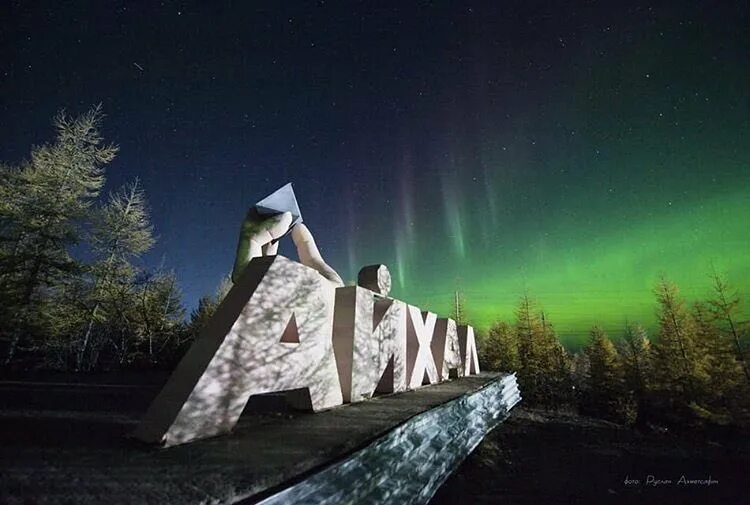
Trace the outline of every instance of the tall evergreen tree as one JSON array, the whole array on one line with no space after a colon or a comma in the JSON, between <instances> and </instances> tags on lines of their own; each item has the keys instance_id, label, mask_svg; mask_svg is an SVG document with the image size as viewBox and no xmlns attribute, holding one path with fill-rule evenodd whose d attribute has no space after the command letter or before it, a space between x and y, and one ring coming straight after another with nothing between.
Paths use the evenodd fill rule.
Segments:
<instances>
[{"instance_id":1,"label":"tall evergreen tree","mask_svg":"<svg viewBox=\"0 0 750 505\"><path fill-rule=\"evenodd\" d=\"M743 373L741 362L737 359L731 336L723 332L720 328L721 319L716 318L704 303L695 303L692 314L695 323L697 347L704 357L707 375L701 403L706 406L700 413L707 419L720 424L727 424L733 421L742 422L750 405L746 378Z\"/></svg>"},{"instance_id":2,"label":"tall evergreen tree","mask_svg":"<svg viewBox=\"0 0 750 505\"><path fill-rule=\"evenodd\" d=\"M595 327L591 330L589 344L585 350L589 362L588 381L588 393L589 406L594 412L612 418L620 417L623 390L622 385L622 372L615 347L604 331L600 327Z\"/></svg>"},{"instance_id":3,"label":"tall evergreen tree","mask_svg":"<svg viewBox=\"0 0 750 505\"><path fill-rule=\"evenodd\" d=\"M587 397L589 392L588 378L590 371L590 364L587 356L586 356L585 350L574 353L570 358L571 370L571 377L573 393L573 398L581 405Z\"/></svg>"},{"instance_id":4,"label":"tall evergreen tree","mask_svg":"<svg viewBox=\"0 0 750 505\"><path fill-rule=\"evenodd\" d=\"M90 271L92 285L89 296L90 302L86 323L81 336L77 343L76 369L91 369L96 363L87 357L92 337L99 335L103 338L103 332L96 332L95 323L106 325L113 322L114 318L122 316L122 297L132 293L132 287L137 271L132 262L150 249L155 242L145 195L137 179L132 183L128 184L109 195L109 199L97 214L91 236L92 246L96 259ZM123 331L119 340L122 344Z\"/></svg>"},{"instance_id":5,"label":"tall evergreen tree","mask_svg":"<svg viewBox=\"0 0 750 505\"><path fill-rule=\"evenodd\" d=\"M515 328L518 342L520 367L519 378L524 391L524 396L533 401L542 400L542 383L544 379L544 356L542 323L534 303L527 294L523 295L516 310Z\"/></svg>"},{"instance_id":6,"label":"tall evergreen tree","mask_svg":"<svg viewBox=\"0 0 750 505\"><path fill-rule=\"evenodd\" d=\"M515 327L518 346L518 357L520 366L519 377L525 392L525 397L533 402L548 404L558 404L568 399L572 388L571 361L546 317L536 309L535 303L525 294L521 299L516 311L516 322Z\"/></svg>"},{"instance_id":7,"label":"tall evergreen tree","mask_svg":"<svg viewBox=\"0 0 750 505\"><path fill-rule=\"evenodd\" d=\"M58 289L48 311L48 316L45 322L44 337L39 346L41 365L46 368L61 370L75 369L76 353L73 337L80 334L87 321L88 311L88 299L90 287L83 277L78 277Z\"/></svg>"},{"instance_id":8,"label":"tall evergreen tree","mask_svg":"<svg viewBox=\"0 0 750 505\"><path fill-rule=\"evenodd\" d=\"M455 291L451 304L452 306L450 317L455 320L458 325L463 325L468 324L468 319L466 311L466 302L465 297L463 293L459 291Z\"/></svg>"},{"instance_id":9,"label":"tall evergreen tree","mask_svg":"<svg viewBox=\"0 0 750 505\"><path fill-rule=\"evenodd\" d=\"M103 115L99 106L76 118L72 118L62 111L55 119L54 123L57 133L55 141L33 149L30 160L17 169L5 170L0 187L0 229L3 234L0 251L0 290L3 294L4 316L1 331L10 338L5 363L11 362L15 356L23 337L38 335L40 326L45 318L45 303L53 291L66 283L77 272L78 264L71 256L69 248L79 240L81 223L87 216L104 182L104 166L115 158L117 147L104 144L100 132Z\"/></svg>"},{"instance_id":10,"label":"tall evergreen tree","mask_svg":"<svg viewBox=\"0 0 750 505\"><path fill-rule=\"evenodd\" d=\"M513 328L508 324L504 322L496 322L490 328L485 338L481 347L482 355L482 367L491 370L495 370L507 372L517 372L520 366L518 340L517 335Z\"/></svg>"},{"instance_id":11,"label":"tall evergreen tree","mask_svg":"<svg viewBox=\"0 0 750 505\"><path fill-rule=\"evenodd\" d=\"M160 360L164 353L172 354L174 348L181 347L182 323L184 316L184 310L181 303L181 294L177 286L176 277L173 272L158 272L147 277L138 290L137 319L138 325L137 334L141 349L141 354L147 363L153 364Z\"/></svg>"},{"instance_id":12,"label":"tall evergreen tree","mask_svg":"<svg viewBox=\"0 0 750 505\"><path fill-rule=\"evenodd\" d=\"M622 358L623 371L625 386L632 394L635 404L635 425L644 426L650 418L649 392L651 387L650 381L652 369L651 364L651 344L645 329L640 325L633 325L627 324L620 348L620 354Z\"/></svg>"},{"instance_id":13,"label":"tall evergreen tree","mask_svg":"<svg viewBox=\"0 0 750 505\"><path fill-rule=\"evenodd\" d=\"M197 307L191 312L187 326L187 332L191 340L195 339L201 330L214 314L218 305L217 304L213 296L206 295L201 297L198 301Z\"/></svg>"},{"instance_id":14,"label":"tall evergreen tree","mask_svg":"<svg viewBox=\"0 0 750 505\"><path fill-rule=\"evenodd\" d=\"M742 331L748 326L739 319L740 311L740 300L739 295L730 288L728 284L718 273L714 272L713 277L713 284L714 296L709 302L710 309L719 327L723 334L730 338L734 346L734 351L736 359L741 366L748 385L750 386L750 367L746 353L743 344L743 337L747 338Z\"/></svg>"},{"instance_id":15,"label":"tall evergreen tree","mask_svg":"<svg viewBox=\"0 0 750 505\"><path fill-rule=\"evenodd\" d=\"M542 385L547 403L554 405L560 405L572 401L572 359L561 343L549 319L543 311L540 315L541 326L540 345L541 353L540 358L542 370L544 370Z\"/></svg>"},{"instance_id":16,"label":"tall evergreen tree","mask_svg":"<svg viewBox=\"0 0 750 505\"><path fill-rule=\"evenodd\" d=\"M679 295L677 287L663 278L655 289L658 303L659 340L654 346L654 374L659 389L671 402L678 401L677 405L692 406L702 398L707 376L707 358L697 344L695 322Z\"/></svg>"},{"instance_id":17,"label":"tall evergreen tree","mask_svg":"<svg viewBox=\"0 0 750 505\"><path fill-rule=\"evenodd\" d=\"M217 304L222 302L233 286L230 274L227 274L222 277L216 290L215 297Z\"/></svg>"},{"instance_id":18,"label":"tall evergreen tree","mask_svg":"<svg viewBox=\"0 0 750 505\"><path fill-rule=\"evenodd\" d=\"M221 278L214 294L204 296L199 299L197 307L191 312L187 326L187 333L188 337L191 341L197 337L202 328L214 314L219 305L232 287L231 276L228 274Z\"/></svg>"}]
</instances>

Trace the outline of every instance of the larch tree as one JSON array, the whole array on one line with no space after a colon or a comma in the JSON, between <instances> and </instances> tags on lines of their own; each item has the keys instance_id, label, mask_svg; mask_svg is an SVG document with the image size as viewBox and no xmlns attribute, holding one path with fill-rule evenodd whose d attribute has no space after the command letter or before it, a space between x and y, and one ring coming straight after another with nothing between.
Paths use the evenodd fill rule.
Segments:
<instances>
[{"instance_id":1,"label":"larch tree","mask_svg":"<svg viewBox=\"0 0 750 505\"><path fill-rule=\"evenodd\" d=\"M21 273L23 265L19 254L23 237L20 220L20 215L25 211L22 207L25 200L19 196L19 189L23 188L22 183L27 172L28 166L21 168L8 165L0 164L0 337L4 340L10 340L13 327L19 323L20 293L18 282L18 277ZM12 359L15 349L9 350L11 355L6 354L3 359Z\"/></svg>"},{"instance_id":2,"label":"larch tree","mask_svg":"<svg viewBox=\"0 0 750 505\"><path fill-rule=\"evenodd\" d=\"M118 150L116 146L104 144L100 131L103 114L99 106L76 118L72 118L62 111L55 117L56 138L54 142L33 148L30 159L17 169L5 171L0 190L0 219L3 236L0 257L0 289L4 294L5 309L13 318L3 318L2 331L10 338L5 362L10 363L14 358L23 337L39 336L45 317L45 304L56 290L78 273L79 264L70 254L70 247L78 242L81 232L81 223L86 219L104 183L104 166L113 160Z\"/></svg>"},{"instance_id":3,"label":"larch tree","mask_svg":"<svg viewBox=\"0 0 750 505\"><path fill-rule=\"evenodd\" d=\"M213 295L205 295L199 299L197 307L191 312L187 325L187 335L189 340L194 340L198 335L202 328L214 314L219 305L226 296L233 285L231 279L231 275L227 274L222 277Z\"/></svg>"},{"instance_id":4,"label":"larch tree","mask_svg":"<svg viewBox=\"0 0 750 505\"><path fill-rule=\"evenodd\" d=\"M722 424L729 424L733 419L739 421L746 417L747 410L750 406L748 399L748 387L741 363L737 358L732 342L732 337L720 329L722 319L715 317L711 310L703 303L696 303L693 308L692 315L695 323L697 346L705 358L707 375L701 403L707 406L700 413L712 421Z\"/></svg>"},{"instance_id":5,"label":"larch tree","mask_svg":"<svg viewBox=\"0 0 750 505\"><path fill-rule=\"evenodd\" d=\"M91 285L86 321L76 345L76 370L85 370L93 368L104 338L113 338L106 332L117 326L115 319L124 317L124 306L133 305L132 290L137 271L132 261L149 250L155 242L145 195L138 179L110 194L108 200L97 213L91 233L91 243L96 259L90 269ZM122 342L124 335L133 333L133 325L126 329L120 328L120 336L116 341ZM97 342L91 341L97 337Z\"/></svg>"},{"instance_id":6,"label":"larch tree","mask_svg":"<svg viewBox=\"0 0 750 505\"><path fill-rule=\"evenodd\" d=\"M655 291L658 307L659 341L653 346L654 368L654 377L658 380L656 385L665 396L678 401L687 406L699 401L702 396L707 376L706 366L707 358L697 344L695 322L680 296L677 286L662 277Z\"/></svg>"},{"instance_id":7,"label":"larch tree","mask_svg":"<svg viewBox=\"0 0 750 505\"><path fill-rule=\"evenodd\" d=\"M230 274L225 274L220 280L219 284L216 289L215 298L217 304L222 302L233 286Z\"/></svg>"},{"instance_id":8,"label":"larch tree","mask_svg":"<svg viewBox=\"0 0 750 505\"><path fill-rule=\"evenodd\" d=\"M590 365L584 349L584 351L575 352L570 359L571 368L572 394L573 398L580 403L582 403L589 393L588 380Z\"/></svg>"},{"instance_id":9,"label":"larch tree","mask_svg":"<svg viewBox=\"0 0 750 505\"><path fill-rule=\"evenodd\" d=\"M603 330L596 326L591 330L589 343L584 352L588 358L589 366L587 379L588 383L588 393L589 407L595 412L611 418L619 417L623 391L622 384L622 371L615 346Z\"/></svg>"},{"instance_id":10,"label":"larch tree","mask_svg":"<svg viewBox=\"0 0 750 505\"><path fill-rule=\"evenodd\" d=\"M730 288L728 284L718 273L714 272L713 277L713 287L714 295L709 302L709 308L722 334L732 341L736 360L740 364L748 386L750 386L750 367L743 342L747 337L743 331L748 325L740 320L740 296Z\"/></svg>"},{"instance_id":11,"label":"larch tree","mask_svg":"<svg viewBox=\"0 0 750 505\"><path fill-rule=\"evenodd\" d=\"M194 340L198 335L201 330L214 314L218 305L212 295L206 295L201 297L198 301L197 307L191 312L187 326L188 339Z\"/></svg>"},{"instance_id":12,"label":"larch tree","mask_svg":"<svg viewBox=\"0 0 750 505\"><path fill-rule=\"evenodd\" d=\"M455 321L457 325L463 325L467 324L468 319L466 311L466 302L465 297L463 293L459 291L455 291L453 297L451 305L452 306L450 316Z\"/></svg>"},{"instance_id":13,"label":"larch tree","mask_svg":"<svg viewBox=\"0 0 750 505\"><path fill-rule=\"evenodd\" d=\"M486 336L483 340L481 348L483 366L490 370L510 372L516 372L520 369L518 339L513 327L504 322L496 322L490 328Z\"/></svg>"},{"instance_id":14,"label":"larch tree","mask_svg":"<svg viewBox=\"0 0 750 505\"><path fill-rule=\"evenodd\" d=\"M548 404L559 405L571 401L573 381L572 374L572 361L569 354L560 341L549 319L545 313L541 311L539 319L541 323L540 346L543 375L542 384L544 396Z\"/></svg>"},{"instance_id":15,"label":"larch tree","mask_svg":"<svg viewBox=\"0 0 750 505\"><path fill-rule=\"evenodd\" d=\"M632 325L628 324L625 328L624 336L619 347L622 364L625 387L632 392L636 410L635 425L644 425L650 419L649 397L652 368L651 361L651 343L644 328L640 325Z\"/></svg>"},{"instance_id":16,"label":"larch tree","mask_svg":"<svg viewBox=\"0 0 750 505\"><path fill-rule=\"evenodd\" d=\"M534 303L526 293L521 299L516 310L515 328L518 342L520 371L519 376L526 397L534 401L543 401L545 375L547 371L547 361L545 353L544 331L541 319Z\"/></svg>"},{"instance_id":17,"label":"larch tree","mask_svg":"<svg viewBox=\"0 0 750 505\"><path fill-rule=\"evenodd\" d=\"M180 336L184 333L182 326L182 322L184 318L184 310L181 303L181 293L178 287L174 272L159 271L145 277L145 281L140 284L137 295L138 300L136 316L137 326L137 342L141 350L140 354L148 364L155 364L163 355L172 353L173 349L181 346Z\"/></svg>"}]
</instances>

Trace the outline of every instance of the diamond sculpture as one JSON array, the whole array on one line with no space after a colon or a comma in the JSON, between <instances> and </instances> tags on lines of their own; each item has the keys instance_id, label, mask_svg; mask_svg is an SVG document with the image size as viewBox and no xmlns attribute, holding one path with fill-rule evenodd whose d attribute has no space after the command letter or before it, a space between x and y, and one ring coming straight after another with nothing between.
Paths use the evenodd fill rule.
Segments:
<instances>
[{"instance_id":1,"label":"diamond sculpture","mask_svg":"<svg viewBox=\"0 0 750 505\"><path fill-rule=\"evenodd\" d=\"M289 211L292 215L292 223L289 230L295 225L303 221L300 209L291 183L288 183L256 203L254 207L257 212L262 216L271 216L280 214Z\"/></svg>"}]
</instances>

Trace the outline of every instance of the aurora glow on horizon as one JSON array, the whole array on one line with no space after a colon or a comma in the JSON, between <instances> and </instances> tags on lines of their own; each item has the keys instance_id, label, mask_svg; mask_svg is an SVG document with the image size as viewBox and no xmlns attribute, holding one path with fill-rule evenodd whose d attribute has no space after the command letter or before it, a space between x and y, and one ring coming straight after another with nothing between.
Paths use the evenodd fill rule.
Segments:
<instances>
[{"instance_id":1,"label":"aurora glow on horizon","mask_svg":"<svg viewBox=\"0 0 750 505\"><path fill-rule=\"evenodd\" d=\"M355 265L385 260L395 272L394 295L443 314L450 313L454 289L464 293L470 319L482 329L497 319L511 320L520 294L527 292L536 299L568 343L574 345L586 338L588 327L598 323L617 335L627 321L654 324L653 287L662 274L676 282L688 299L695 300L709 293L711 270L722 272L741 290L748 290L750 275L750 173L747 169L750 150L740 151L697 131L694 139L669 140L668 134L673 124L661 125L656 121L638 136L650 137L655 157L641 139L618 141L617 151L605 157L599 147L575 165L570 158L551 161L546 155L538 161L506 161L518 147L509 142L498 159L486 162L499 168L493 171L482 169L477 176L459 179L450 156L446 156L447 171L443 181L456 177L433 192L401 192L401 203L394 205L396 255L389 256L387 243L377 248L365 237L380 236L379 222L365 222L375 229L361 226L357 246L348 249ZM629 178L628 167L651 165ZM421 187L421 183L406 179L402 187ZM672 153L672 161L658 156L658 149ZM531 173L502 168L521 165ZM721 152L732 151L737 159L726 159ZM748 129L732 134L747 137ZM411 171L404 171L402 177L410 178ZM657 136L660 127L666 134ZM549 143L561 145L561 139Z\"/></svg>"},{"instance_id":2,"label":"aurora glow on horizon","mask_svg":"<svg viewBox=\"0 0 750 505\"><path fill-rule=\"evenodd\" d=\"M89 5L74 17L51 4L37 9L14 7L10 64L0 85L4 120L0 128L0 160L17 160L50 135L49 120L60 106L75 112L101 100L107 114L104 135L121 146L121 153L107 177L111 187L140 176L149 196L160 242L147 261L175 267L190 307L231 268L238 228L248 205L286 182L293 181L305 219L328 262L350 281L362 265L385 262L393 272L394 296L447 316L456 290L463 292L470 320L482 330L496 319L510 320L520 295L526 291L536 300L568 344L577 345L595 322L617 336L626 321L653 325L655 305L652 289L661 274L675 281L690 301L708 294L712 268L724 274L750 303L750 44L747 3L697 2L690 6L663 4L642 7L610 4L530 5L526 2L484 2L438 6L429 4L349 6L346 12L328 5L243 7L228 9L191 2L134 9ZM292 244L284 244L281 253L294 258Z\"/></svg>"}]
</instances>

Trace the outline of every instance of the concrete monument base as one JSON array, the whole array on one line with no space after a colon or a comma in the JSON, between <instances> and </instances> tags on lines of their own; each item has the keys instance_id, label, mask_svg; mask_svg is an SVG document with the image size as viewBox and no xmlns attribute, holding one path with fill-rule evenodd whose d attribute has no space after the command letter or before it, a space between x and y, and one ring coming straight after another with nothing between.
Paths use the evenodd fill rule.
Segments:
<instances>
[{"instance_id":1,"label":"concrete monument base","mask_svg":"<svg viewBox=\"0 0 750 505\"><path fill-rule=\"evenodd\" d=\"M345 405L319 413L278 413L263 417L246 411L231 434L165 449L124 441L122 435L131 431L144 412L97 413L88 404L85 411L71 413L69 405L47 411L36 409L28 422L49 424L37 429L46 435L15 443L12 437L0 444L0 495L7 504L72 502L86 504L293 503L426 503L439 486L492 428L502 421L519 398L514 375L483 373L411 391L376 397L368 401ZM0 418L0 428L5 432L31 410L6 410ZM115 405L125 390L113 387L111 402L100 400L101 405ZM72 440L72 426L81 426L81 440ZM89 386L85 394L88 399L93 394ZM56 429L66 432L54 438ZM134 389L127 394L132 397L138 390Z\"/></svg>"}]
</instances>

